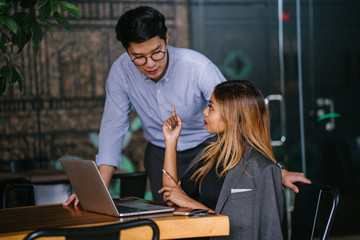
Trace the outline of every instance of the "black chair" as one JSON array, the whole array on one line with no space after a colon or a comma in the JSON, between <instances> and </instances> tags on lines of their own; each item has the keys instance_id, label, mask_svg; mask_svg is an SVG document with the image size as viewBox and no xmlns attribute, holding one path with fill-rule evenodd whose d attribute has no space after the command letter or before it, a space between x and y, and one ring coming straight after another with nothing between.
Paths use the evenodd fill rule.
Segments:
<instances>
[{"instance_id":1,"label":"black chair","mask_svg":"<svg viewBox=\"0 0 360 240\"><path fill-rule=\"evenodd\" d=\"M2 181L0 184L1 200L1 204L2 208L29 206L35 205L34 185L27 180L27 179L22 178L19 178L15 179L10 179L6 181Z\"/></svg>"},{"instance_id":2,"label":"black chair","mask_svg":"<svg viewBox=\"0 0 360 240\"><path fill-rule=\"evenodd\" d=\"M316 237L322 240L327 239L335 214L339 200L339 192L335 187L315 184L311 184L295 183L299 188L299 193L295 195L294 209L291 220L292 231L291 232L291 240L311 240Z\"/></svg>"},{"instance_id":3,"label":"black chair","mask_svg":"<svg viewBox=\"0 0 360 240\"><path fill-rule=\"evenodd\" d=\"M10 166L11 172L15 173L24 171L28 171L36 169L36 161L34 160L12 160L14 161L10 161Z\"/></svg>"},{"instance_id":4,"label":"black chair","mask_svg":"<svg viewBox=\"0 0 360 240\"><path fill-rule=\"evenodd\" d=\"M51 229L43 229L37 230L27 235L23 240L31 240L36 239L42 237L50 237L63 236L67 240L114 240L118 240L120 236L120 231L126 229L138 227L143 226L148 226L152 228L153 234L152 240L156 240L159 239L159 229L155 222L150 219L138 219L136 220L108 225L97 226L93 227L73 228Z\"/></svg>"},{"instance_id":5,"label":"black chair","mask_svg":"<svg viewBox=\"0 0 360 240\"><path fill-rule=\"evenodd\" d=\"M114 178L119 178L120 180L120 197L126 197L133 196L141 198L144 198L146 186L147 177L146 172L135 172L133 173L126 173L120 174L116 177Z\"/></svg>"}]
</instances>

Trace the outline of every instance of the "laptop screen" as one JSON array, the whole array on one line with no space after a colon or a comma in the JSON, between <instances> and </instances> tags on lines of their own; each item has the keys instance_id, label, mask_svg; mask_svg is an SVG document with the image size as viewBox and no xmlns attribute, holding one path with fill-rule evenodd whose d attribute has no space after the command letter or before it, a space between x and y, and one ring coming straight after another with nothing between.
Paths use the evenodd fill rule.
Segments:
<instances>
[{"instance_id":1,"label":"laptop screen","mask_svg":"<svg viewBox=\"0 0 360 240\"><path fill-rule=\"evenodd\" d=\"M67 158L62 158L60 161L77 196L79 198L81 207L86 210L95 212L119 217L126 216L133 216L137 215L170 212L176 210L172 207L171 207L141 199L126 201L122 201L116 206L106 186L94 161L90 160L73 159Z\"/></svg>"}]
</instances>

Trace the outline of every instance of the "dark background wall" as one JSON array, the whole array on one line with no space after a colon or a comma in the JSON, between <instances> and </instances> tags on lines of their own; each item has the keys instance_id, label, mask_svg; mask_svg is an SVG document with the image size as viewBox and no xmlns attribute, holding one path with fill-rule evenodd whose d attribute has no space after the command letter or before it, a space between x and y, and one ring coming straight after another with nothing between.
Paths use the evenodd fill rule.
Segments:
<instances>
[{"instance_id":1,"label":"dark background wall","mask_svg":"<svg viewBox=\"0 0 360 240\"><path fill-rule=\"evenodd\" d=\"M24 160L35 160L38 168L48 168L55 159L65 155L73 155L86 159L94 159L97 152L96 148L90 138L88 133L99 131L105 96L104 87L108 72L113 61L124 52L121 43L116 40L114 28L118 19L126 10L142 5L152 6L164 14L170 37L169 41L171 45L182 47L189 47L189 38L188 7L185 0L169 1L111 1L95 0L90 1L80 0L71 2L81 10L83 16L80 20L69 17L72 32L68 33L54 25L52 40L48 32L43 40L37 55L31 45L26 48L20 56L14 59L22 68L26 77L24 84L24 92L19 94L17 86L13 86L7 95L0 98L0 158L2 168L5 172L9 161ZM132 133L131 142L124 150L124 154L133 161L136 169L143 169L142 162L145 144L141 129ZM132 112L131 119L136 116Z\"/></svg>"},{"instance_id":2,"label":"dark background wall","mask_svg":"<svg viewBox=\"0 0 360 240\"><path fill-rule=\"evenodd\" d=\"M129 1L78 0L73 2L84 13L81 20L70 18L72 29L70 34L54 26L54 40L48 34L43 40L37 55L30 45L16 60L21 66L26 76L24 92L20 95L16 86L12 87L7 96L0 97L0 171L9 171L8 166L9 161L35 160L38 168L48 168L59 156L74 155L86 159L94 159L97 150L89 135L99 131L105 96L104 86L111 64L123 51L121 44L116 41L114 27L121 14L128 9L141 5L149 5L155 7L165 15L170 37L170 44L179 47L190 47L208 56L221 70L228 79L246 78L255 82L266 96L272 94L283 94L286 105L286 141L283 146L275 148L278 158L286 163L289 170L302 171L302 150L305 155L307 176L315 182L337 186L341 193L339 209L333 229L335 235L359 233L360 227L360 132L359 122L360 112L358 95L360 90L360 2L356 0L300 0L301 48L300 53L298 47L296 0L283 1L284 83L280 81L278 6L277 0L221 0ZM130 144L124 149L124 153L131 161L137 170L143 169L142 161L146 143L140 130L132 132ZM330 118L319 121L319 112L330 113L330 106L318 105L318 99L329 99L333 101L336 113L342 116L335 119L335 128L330 131L326 128ZM272 137L280 137L279 108L271 109L271 121ZM305 145L301 147L300 120L303 117ZM302 74L303 94L299 94L299 70ZM299 69L299 54L301 55L302 69ZM303 103L303 116L298 110ZM136 117L133 112L131 117L132 123ZM283 83L285 91L281 89Z\"/></svg>"}]
</instances>

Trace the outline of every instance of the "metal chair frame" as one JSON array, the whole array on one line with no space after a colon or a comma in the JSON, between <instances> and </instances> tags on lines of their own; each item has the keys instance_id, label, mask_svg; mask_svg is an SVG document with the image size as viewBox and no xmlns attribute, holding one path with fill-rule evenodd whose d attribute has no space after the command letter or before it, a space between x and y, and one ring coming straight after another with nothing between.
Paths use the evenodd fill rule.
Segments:
<instances>
[{"instance_id":1,"label":"metal chair frame","mask_svg":"<svg viewBox=\"0 0 360 240\"><path fill-rule=\"evenodd\" d=\"M119 239L120 235L120 231L122 230L144 226L149 226L153 231L153 235L152 240L159 240L159 229L157 225L153 220L149 219L138 219L131 221L113 224L92 227L74 228L50 229L40 229L32 232L25 237L24 240L31 240L36 239L42 237L55 237L64 236L68 240L92 240L99 239L103 240L114 239Z\"/></svg>"},{"instance_id":2,"label":"metal chair frame","mask_svg":"<svg viewBox=\"0 0 360 240\"><path fill-rule=\"evenodd\" d=\"M339 200L339 191L334 187L325 185L313 184L295 183L299 188L299 193L295 195L294 211L291 222L292 222L291 240L305 240L314 238L315 228L317 225L317 220L319 217L319 208L325 203L321 201L324 193L328 193L331 199L330 202L331 207L326 209L326 222L325 226L320 229L320 239L323 240L327 239L330 231L331 226L333 222Z\"/></svg>"},{"instance_id":3,"label":"metal chair frame","mask_svg":"<svg viewBox=\"0 0 360 240\"><path fill-rule=\"evenodd\" d=\"M25 189L28 191L26 201L27 199L27 204L26 202L25 206L30 206L35 204L34 192L34 188L35 188L34 184L28 183L14 183L5 187L4 191L3 192L3 197L2 201L3 205L2 208L8 208L8 199L10 195L11 192L16 189Z\"/></svg>"}]
</instances>

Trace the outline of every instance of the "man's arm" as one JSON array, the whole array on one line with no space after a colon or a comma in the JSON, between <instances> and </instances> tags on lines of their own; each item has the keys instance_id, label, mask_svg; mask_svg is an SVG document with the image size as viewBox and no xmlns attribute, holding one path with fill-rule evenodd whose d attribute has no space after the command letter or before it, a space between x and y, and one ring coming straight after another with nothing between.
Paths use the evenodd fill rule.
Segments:
<instances>
[{"instance_id":1,"label":"man's arm","mask_svg":"<svg viewBox=\"0 0 360 240\"><path fill-rule=\"evenodd\" d=\"M105 85L106 96L103 115L102 117L99 136L99 150L95 160L98 166L105 165L118 167L121 161L121 154L125 136L129 128L129 114L131 110L131 103L127 93L127 89L124 84L124 75L122 72L118 61L116 61L111 68L108 78Z\"/></svg>"},{"instance_id":2,"label":"man's arm","mask_svg":"<svg viewBox=\"0 0 360 240\"><path fill-rule=\"evenodd\" d=\"M99 139L99 151L95 159L96 163L99 167L100 173L107 187L109 187L111 179L115 170L115 166L119 166L121 159L121 154L124 138L129 126L129 113L131 109L131 105L123 86L122 86L120 81L123 77L123 75L118 69L114 63L110 71L105 87L106 93L106 97L103 116L102 117ZM72 194L63 204L66 206L74 203L75 207L79 204L79 200L76 194Z\"/></svg>"},{"instance_id":3,"label":"man's arm","mask_svg":"<svg viewBox=\"0 0 360 240\"><path fill-rule=\"evenodd\" d=\"M296 193L300 192L299 191L298 187L295 185L293 184L296 182L300 182L310 184L311 182L311 180L307 179L304 175L303 173L297 172L291 172L284 169L281 169L282 179L282 184L287 187L291 189Z\"/></svg>"},{"instance_id":4,"label":"man's arm","mask_svg":"<svg viewBox=\"0 0 360 240\"><path fill-rule=\"evenodd\" d=\"M209 100L214 90L215 86L222 82L226 81L226 79L222 74L215 64L211 63L210 61L207 66L196 80L200 89L206 100Z\"/></svg>"},{"instance_id":5,"label":"man's arm","mask_svg":"<svg viewBox=\"0 0 360 240\"><path fill-rule=\"evenodd\" d=\"M107 165L104 164L99 166L99 171L104 181L107 188L109 188L110 182L112 178L113 174L115 170L115 167L108 165Z\"/></svg>"}]
</instances>

